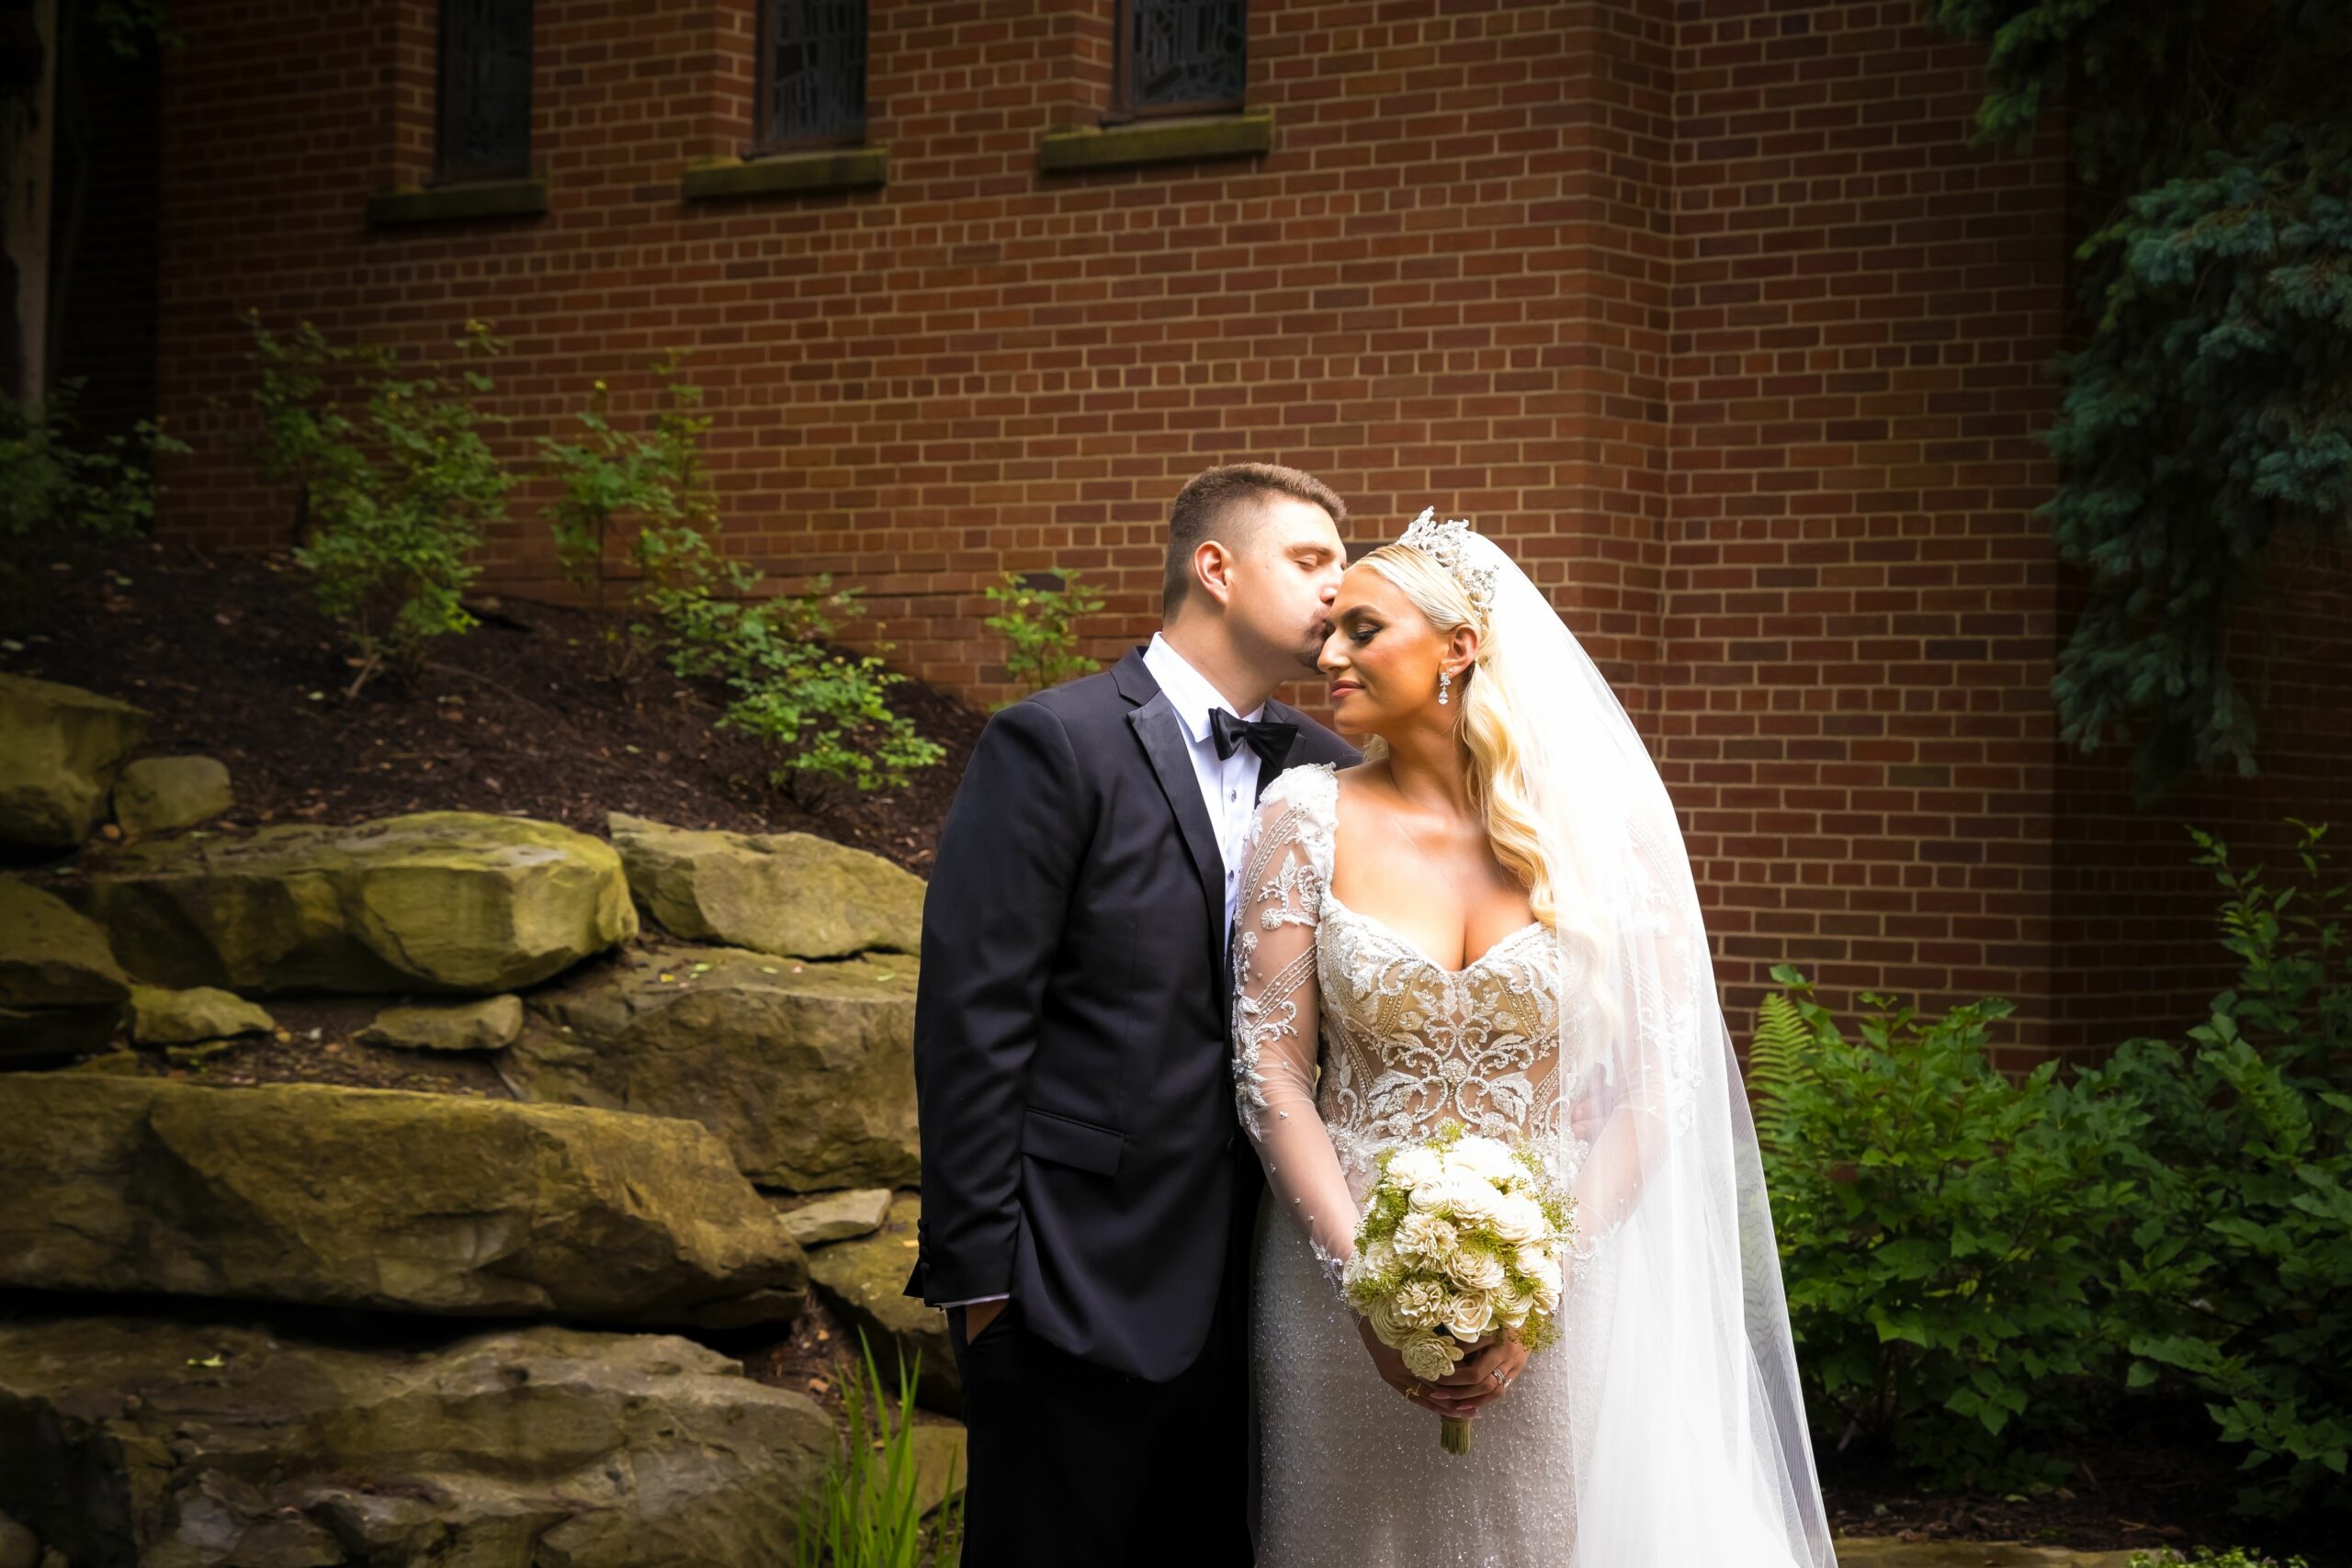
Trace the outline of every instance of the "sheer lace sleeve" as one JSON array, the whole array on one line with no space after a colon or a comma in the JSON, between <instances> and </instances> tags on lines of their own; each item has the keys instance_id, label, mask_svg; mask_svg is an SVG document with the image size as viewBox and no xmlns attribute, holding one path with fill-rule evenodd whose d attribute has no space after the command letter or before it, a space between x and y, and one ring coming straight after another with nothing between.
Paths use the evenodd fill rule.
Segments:
<instances>
[{"instance_id":1,"label":"sheer lace sleeve","mask_svg":"<svg viewBox=\"0 0 2352 1568\"><path fill-rule=\"evenodd\" d=\"M1319 1043L1317 940L1323 889L1330 871L1333 770L1319 764L1288 770L1268 788L1244 849L1242 893L1232 940L1234 1066L1239 1115L1282 1210L1304 1233L1336 1292L1352 1246L1358 1213L1337 1156L1316 1106Z\"/></svg>"}]
</instances>

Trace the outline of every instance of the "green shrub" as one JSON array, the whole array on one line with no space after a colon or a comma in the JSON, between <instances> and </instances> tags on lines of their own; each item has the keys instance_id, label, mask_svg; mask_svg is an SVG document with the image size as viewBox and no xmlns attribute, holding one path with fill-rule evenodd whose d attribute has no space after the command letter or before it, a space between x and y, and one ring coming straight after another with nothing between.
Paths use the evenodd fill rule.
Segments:
<instances>
[{"instance_id":1,"label":"green shrub","mask_svg":"<svg viewBox=\"0 0 2352 1568\"><path fill-rule=\"evenodd\" d=\"M2242 973L2182 1045L2140 1038L2066 1081L2051 1062L2011 1082L1983 1062L1984 1025L2008 1013L2006 1002L1980 1002L1922 1028L1907 1010L1873 1017L1849 1043L1793 968L1773 971L1791 993L1765 998L1747 1074L1810 1408L1824 1438L1887 1438L1906 1464L1938 1481L1988 1484L2056 1468L2034 1439L2101 1398L2183 1391L2203 1399L2222 1441L2245 1448L2240 1511L2274 1515L2352 1502L2346 1478L2352 1438L2352 976L2344 886L2324 862L2324 829L2300 823L2299 872L2280 886L2231 867L2225 844L2191 830L2224 891L2220 924Z\"/></svg>"},{"instance_id":2,"label":"green shrub","mask_svg":"<svg viewBox=\"0 0 2352 1568\"><path fill-rule=\"evenodd\" d=\"M860 1329L863 1377L854 1375L847 1402L849 1423L844 1462L829 1470L819 1483L813 1508L803 1506L797 1532L797 1568L915 1568L918 1563L945 1564L954 1561L960 1546L961 1497L952 1495L925 1529L912 1438L915 1382L920 1369L901 1359L895 1412L887 1403L871 1345Z\"/></svg>"},{"instance_id":3,"label":"green shrub","mask_svg":"<svg viewBox=\"0 0 2352 1568\"><path fill-rule=\"evenodd\" d=\"M2160 1040L2132 1040L2085 1078L2084 1089L2135 1109L2145 1128L2125 1156L2143 1192L2128 1232L2116 1238L2106 1313L2129 1356L2128 1385L2185 1387L2203 1398L2224 1442L2245 1447L2240 1511L2278 1516L2306 1506L2352 1504L2346 1469L2352 1451L2352 965L2347 967L2344 884L2330 881L2322 851L2325 829L2299 822L2301 874L2274 888L2258 867L2233 872L2225 845L2200 831L2192 834L2228 895L2222 908L2223 942L2243 964L2237 987L2220 995L2186 1049Z\"/></svg>"},{"instance_id":4,"label":"green shrub","mask_svg":"<svg viewBox=\"0 0 2352 1568\"><path fill-rule=\"evenodd\" d=\"M903 785L910 770L936 762L945 752L887 706L887 689L906 678L887 669L877 651L855 656L831 651L822 643L860 610L857 590L831 591L829 577L803 594L752 597L763 575L721 557L717 547L718 517L701 449L707 425L699 388L683 380L674 358L656 364L667 403L648 432L624 432L610 420L605 384L597 381L580 442L543 442L543 456L563 493L547 507L564 570L606 606L605 563L618 529L623 559L633 569L627 616L608 628L607 672L627 675L648 650L662 647L677 674L719 680L733 694L718 724L753 737L779 759L769 778L797 796L804 780L844 781L861 789Z\"/></svg>"},{"instance_id":5,"label":"green shrub","mask_svg":"<svg viewBox=\"0 0 2352 1568\"><path fill-rule=\"evenodd\" d=\"M886 692L906 677L887 668L877 652L845 656L824 646L842 620L860 613L859 589L832 590L826 576L806 593L755 599L719 597L715 571L681 573L681 582L652 596L673 637L672 668L684 676L718 676L736 694L719 724L756 738L782 760L769 777L795 795L803 777L848 782L862 790L902 786L911 769L934 764L945 751L887 705ZM724 586L739 596L748 592L760 578L729 562Z\"/></svg>"},{"instance_id":6,"label":"green shrub","mask_svg":"<svg viewBox=\"0 0 2352 1568\"><path fill-rule=\"evenodd\" d=\"M1034 587L1021 573L1003 572L1003 585L984 589L986 598L1005 607L1001 613L985 618L982 625L1003 635L1011 645L1005 661L1009 677L1031 692L1043 690L1074 677L1094 671L1098 661L1076 653L1076 620L1080 616L1101 611L1103 602L1082 587L1077 570L1062 571L1059 588Z\"/></svg>"},{"instance_id":7,"label":"green shrub","mask_svg":"<svg viewBox=\"0 0 2352 1568\"><path fill-rule=\"evenodd\" d=\"M1988 1026L2012 1010L1996 998L1960 1008L1930 1024L1873 995L1858 1040L1848 1040L1794 968L1772 971L1790 994L1767 998L1747 1074L1807 1399L1820 1438L1839 1450L1860 1438L1890 1443L1904 1464L1946 1484L2007 1485L2062 1473L2065 1467L2035 1442L2072 1412L2098 1371L2099 1324L2086 1289L2098 1258L2092 1242L2130 1188L2109 1173L2125 1122L2112 1108L2060 1084L2052 1062L2016 1082L1991 1067L1983 1052Z\"/></svg>"},{"instance_id":8,"label":"green shrub","mask_svg":"<svg viewBox=\"0 0 2352 1568\"><path fill-rule=\"evenodd\" d=\"M480 428L496 418L476 412L472 400L492 390L491 378L475 366L503 347L481 322L469 321L458 345L469 365L452 376L405 376L389 349L332 344L308 321L283 341L266 329L256 312L249 314L258 380L252 398L262 417L261 459L268 476L300 485L305 539L293 554L312 575L315 597L357 650L351 696L381 669L412 678L422 669L431 639L469 630L475 624L461 598L478 570L469 558L489 525L502 516L514 477L496 459ZM345 406L356 394L356 414Z\"/></svg>"},{"instance_id":9,"label":"green shrub","mask_svg":"<svg viewBox=\"0 0 2352 1568\"><path fill-rule=\"evenodd\" d=\"M552 525L560 566L600 611L610 607L606 561L617 536L621 558L630 570L627 593L630 615L603 621L606 673L617 678L630 675L662 637L656 609L679 592L715 581L720 576L713 545L718 513L702 455L702 439L711 422L701 411L702 389L683 379L675 357L666 357L654 366L664 385L665 406L645 433L621 431L611 421L606 382L595 380L589 407L576 416L585 434L577 441L541 440L544 467L562 488L560 497L541 509Z\"/></svg>"},{"instance_id":10,"label":"green shrub","mask_svg":"<svg viewBox=\"0 0 2352 1568\"><path fill-rule=\"evenodd\" d=\"M0 532L12 543L38 531L62 530L118 540L137 535L152 524L156 486L152 474L156 455L190 450L154 422L141 420L130 432L87 446L74 440L74 409L84 384L78 378L60 383L42 402L28 405L0 396Z\"/></svg>"},{"instance_id":11,"label":"green shrub","mask_svg":"<svg viewBox=\"0 0 2352 1568\"><path fill-rule=\"evenodd\" d=\"M2155 1551L2135 1551L2130 1558L2128 1568L2310 1568L2305 1560L2298 1555L2281 1562L2245 1548L2233 1548L2218 1555L2207 1547L2199 1547L2193 1559L2185 1557L2168 1547Z\"/></svg>"}]
</instances>

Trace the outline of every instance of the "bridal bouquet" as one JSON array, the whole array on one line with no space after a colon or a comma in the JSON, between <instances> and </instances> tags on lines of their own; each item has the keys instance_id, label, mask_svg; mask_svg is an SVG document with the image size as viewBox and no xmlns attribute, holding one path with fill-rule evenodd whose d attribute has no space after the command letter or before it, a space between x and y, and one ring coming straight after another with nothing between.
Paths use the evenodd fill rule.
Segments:
<instances>
[{"instance_id":1,"label":"bridal bouquet","mask_svg":"<svg viewBox=\"0 0 2352 1568\"><path fill-rule=\"evenodd\" d=\"M1447 1122L1426 1142L1383 1152L1342 1279L1344 1292L1384 1343L1400 1351L1408 1371L1432 1382L1450 1373L1465 1354L1498 1335L1507 1335L1533 1350L1555 1339L1572 1201L1561 1192L1534 1155ZM1441 1447L1450 1454L1470 1451L1470 1422L1447 1416L1442 1420Z\"/></svg>"}]
</instances>

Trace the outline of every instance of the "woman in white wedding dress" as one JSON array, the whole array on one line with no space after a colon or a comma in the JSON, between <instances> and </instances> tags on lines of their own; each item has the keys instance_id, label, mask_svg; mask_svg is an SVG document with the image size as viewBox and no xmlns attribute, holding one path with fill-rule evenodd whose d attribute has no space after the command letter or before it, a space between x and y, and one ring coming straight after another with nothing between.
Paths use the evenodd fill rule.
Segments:
<instances>
[{"instance_id":1,"label":"woman in white wedding dress","mask_svg":"<svg viewBox=\"0 0 2352 1568\"><path fill-rule=\"evenodd\" d=\"M1262 1441L1259 1562L1271 1567L1465 1564L1589 1568L1835 1568L1804 1418L1755 1137L1721 1010L1682 838L1657 774L1621 705L1547 600L1492 541L1425 512L1397 542L1366 555L1344 577L1321 665L1334 681L1336 728L1363 739L1363 764L1291 768L1267 785L1248 846L1233 944L1235 1071L1241 1120L1270 1177L1255 1253L1251 1361ZM1338 1285L1377 1154L1448 1122L1536 1148L1577 1201L1560 1343L1532 1357L1507 1343L1476 1352L1446 1386L1419 1384L1363 1325ZM1472 1452L1452 1457L1439 1448L1439 1412L1474 1415Z\"/></svg>"}]
</instances>

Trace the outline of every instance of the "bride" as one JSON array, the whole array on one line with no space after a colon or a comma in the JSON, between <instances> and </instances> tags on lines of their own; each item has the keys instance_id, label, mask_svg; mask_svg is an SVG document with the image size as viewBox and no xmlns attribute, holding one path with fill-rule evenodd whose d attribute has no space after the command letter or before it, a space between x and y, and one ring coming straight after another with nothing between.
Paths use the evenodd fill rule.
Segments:
<instances>
[{"instance_id":1,"label":"bride","mask_svg":"<svg viewBox=\"0 0 2352 1568\"><path fill-rule=\"evenodd\" d=\"M1255 1253L1250 1360L1262 1442L1260 1562L1275 1568L1455 1563L1625 1568L1833 1568L1751 1121L1717 998L1703 926L1679 830L1657 772L1617 698L1542 592L1492 541L1425 511L1397 542L1372 551L1344 574L1319 666L1331 677L1336 728L1363 744L1363 764L1295 766L1268 785L1250 835L1233 943L1235 1072L1242 1121L1270 1179ZM1448 1122L1535 1148L1576 1201L1560 1342L1532 1357L1508 1341L1472 1352L1444 1382L1419 1383L1347 1302L1339 1285L1376 1155ZM1472 1417L1476 1438L1467 1456L1440 1451L1439 1415Z\"/></svg>"}]
</instances>

